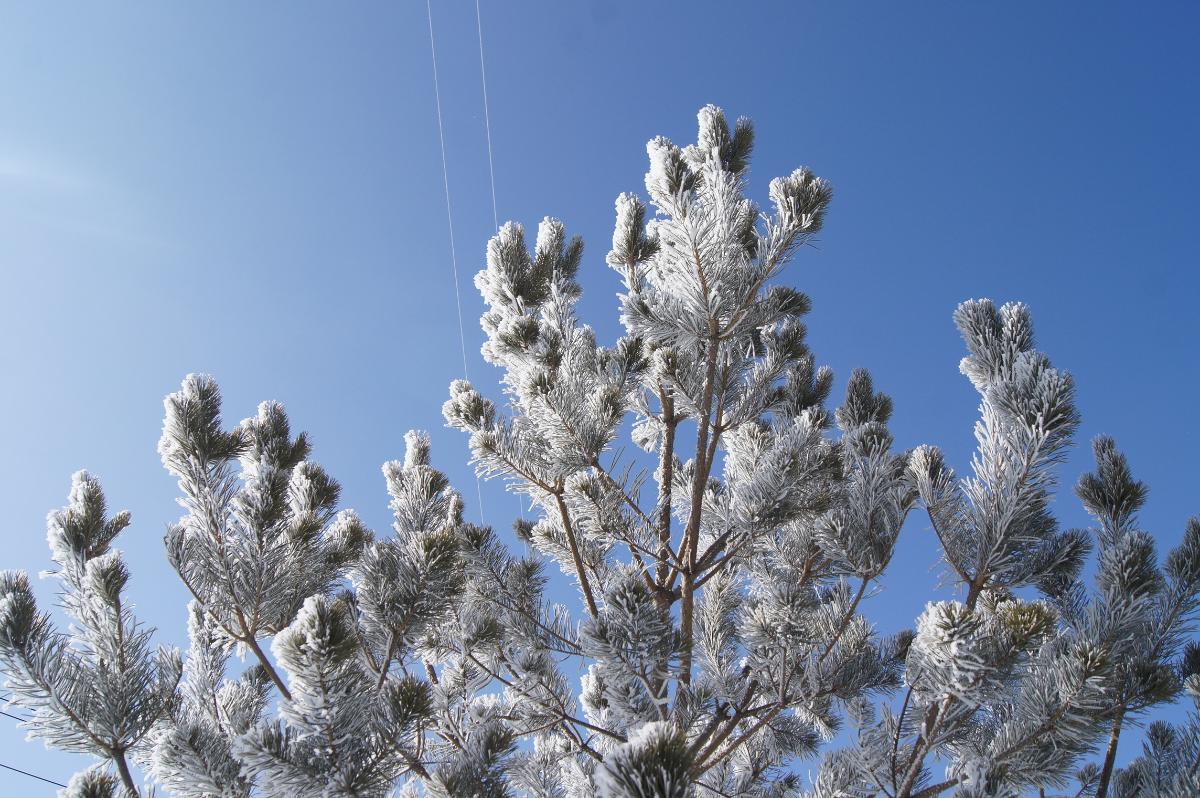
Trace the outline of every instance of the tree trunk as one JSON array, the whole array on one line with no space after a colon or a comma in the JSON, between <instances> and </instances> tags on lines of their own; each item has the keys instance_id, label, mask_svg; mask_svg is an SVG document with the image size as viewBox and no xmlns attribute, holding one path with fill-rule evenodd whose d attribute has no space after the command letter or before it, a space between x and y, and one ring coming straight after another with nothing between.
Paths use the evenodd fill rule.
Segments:
<instances>
[{"instance_id":1,"label":"tree trunk","mask_svg":"<svg viewBox=\"0 0 1200 798\"><path fill-rule=\"evenodd\" d=\"M1106 751L1103 767L1097 789L1096 798L1105 798L1113 770L1125 708L1121 706L1117 711L1114 717L1108 745Z\"/></svg>"},{"instance_id":2,"label":"tree trunk","mask_svg":"<svg viewBox=\"0 0 1200 798\"><path fill-rule=\"evenodd\" d=\"M121 779L130 798L138 798L139 793L133 779L124 755L124 751L115 751L113 759Z\"/></svg>"}]
</instances>

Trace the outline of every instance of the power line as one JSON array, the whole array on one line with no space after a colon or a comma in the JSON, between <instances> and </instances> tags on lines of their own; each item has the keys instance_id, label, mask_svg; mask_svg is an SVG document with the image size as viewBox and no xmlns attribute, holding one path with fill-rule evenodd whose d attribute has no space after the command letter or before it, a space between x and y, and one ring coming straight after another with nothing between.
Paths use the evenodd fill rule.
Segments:
<instances>
[{"instance_id":1,"label":"power line","mask_svg":"<svg viewBox=\"0 0 1200 798\"><path fill-rule=\"evenodd\" d=\"M21 722L26 722L30 719L21 717L6 711L0 710L0 714L18 721ZM10 694L0 695L0 701L8 702L12 696Z\"/></svg>"},{"instance_id":2,"label":"power line","mask_svg":"<svg viewBox=\"0 0 1200 798\"><path fill-rule=\"evenodd\" d=\"M53 785L65 788L67 785L61 783L20 769L0 762L0 767ZM19 722L26 722L30 719L20 717L6 711L0 710L0 715L10 718ZM0 696L0 700L7 700L10 696Z\"/></svg>"},{"instance_id":3,"label":"power line","mask_svg":"<svg viewBox=\"0 0 1200 798\"><path fill-rule=\"evenodd\" d=\"M0 763L0 767L29 777L46 783L65 788L67 785L20 769L6 764Z\"/></svg>"},{"instance_id":4,"label":"power line","mask_svg":"<svg viewBox=\"0 0 1200 798\"><path fill-rule=\"evenodd\" d=\"M431 0L427 0L427 19L429 27L436 107L443 176L444 192L449 233L449 241L457 309L464 378L469 380L461 302L455 247L455 242L448 176L447 160L437 64L436 49L432 17Z\"/></svg>"},{"instance_id":5,"label":"power line","mask_svg":"<svg viewBox=\"0 0 1200 798\"><path fill-rule=\"evenodd\" d=\"M479 44L481 73L481 80L483 92L483 100L488 149L489 167L494 226L498 229L498 217L495 184L493 153L490 125L490 119L482 31L480 4L479 0L476 0L477 31Z\"/></svg>"},{"instance_id":6,"label":"power line","mask_svg":"<svg viewBox=\"0 0 1200 798\"><path fill-rule=\"evenodd\" d=\"M427 0L427 18L430 38L432 66L442 167L445 202L449 233L452 268L464 378L469 380L465 341L460 285L457 265L448 173L446 147L444 137L444 127L440 97L434 29L432 19L431 0ZM477 498L481 521L485 519L480 480L476 475Z\"/></svg>"},{"instance_id":7,"label":"power line","mask_svg":"<svg viewBox=\"0 0 1200 798\"><path fill-rule=\"evenodd\" d=\"M480 2L476 0L477 35L479 44L482 89L489 169L494 228L498 230L498 207L496 197L496 184L494 172L494 162L486 74L482 29ZM519 493L516 493L520 518L525 520L525 509Z\"/></svg>"}]
</instances>

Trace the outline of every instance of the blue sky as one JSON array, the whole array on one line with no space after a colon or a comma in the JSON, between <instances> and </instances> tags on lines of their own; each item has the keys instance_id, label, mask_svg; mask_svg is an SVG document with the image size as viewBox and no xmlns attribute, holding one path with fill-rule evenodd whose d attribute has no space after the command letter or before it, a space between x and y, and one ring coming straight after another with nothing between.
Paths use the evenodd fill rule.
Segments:
<instances>
[{"instance_id":1,"label":"blue sky","mask_svg":"<svg viewBox=\"0 0 1200 798\"><path fill-rule=\"evenodd\" d=\"M957 301L982 296L1031 304L1042 349L1077 378L1083 419L1078 453L1061 471L1068 486L1088 465L1088 438L1113 434L1152 493L1142 523L1168 547L1199 508L1195 399L1200 392L1195 303L1200 294L1195 222L1200 175L1195 4L1179 3L582 3L482 2L499 215L531 226L551 214L585 237L582 314L608 340L616 336L616 276L604 266L617 193L642 190L645 140L659 133L690 142L697 108L710 101L758 123L751 189L762 200L768 180L803 163L835 184L836 195L817 249L801 252L786 278L814 298L809 340L843 382L853 367L866 366L894 400L897 444L937 443L961 470L968 466L977 398L956 367L963 350L949 318ZM381 532L389 523L380 463L402 455L402 434L413 426L431 431L435 458L475 505L463 436L443 428L439 406L461 370L424 2L397 3L0 3L0 417L6 421L0 460L4 568L45 569L44 516L64 503L72 471L85 467L102 476L113 507L131 509L135 524L119 539L134 571L132 597L167 642L182 644L184 597L161 553L163 527L178 516L175 487L155 453L164 396L190 371L211 372L223 385L228 423L250 415L261 399L278 398L315 441L315 457L344 483L344 499ZM493 225L473 1L433 2L470 372L494 394L495 372L478 357L480 300L471 285ZM938 587L934 542L923 519L914 519L870 614L889 630L908 624ZM83 761L45 750L0 724L0 761L64 781ZM507 529L517 501L485 485L486 519ZM38 783L0 772L0 793L38 795ZM1068 527L1087 521L1066 492L1055 508Z\"/></svg>"}]
</instances>

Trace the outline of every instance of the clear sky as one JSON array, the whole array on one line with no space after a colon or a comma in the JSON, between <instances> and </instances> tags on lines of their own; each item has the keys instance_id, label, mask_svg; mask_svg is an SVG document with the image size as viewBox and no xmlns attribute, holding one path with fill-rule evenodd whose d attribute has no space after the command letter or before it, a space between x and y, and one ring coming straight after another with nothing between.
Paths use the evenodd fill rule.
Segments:
<instances>
[{"instance_id":1,"label":"clear sky","mask_svg":"<svg viewBox=\"0 0 1200 798\"><path fill-rule=\"evenodd\" d=\"M1200 509L1197 330L1196 185L1200 185L1197 8L1194 3L780 3L482 2L499 217L532 226L552 214L586 239L582 313L608 341L616 336L616 275L604 267L617 193L642 190L645 141L657 133L692 142L697 108L710 101L758 123L751 189L763 201L770 178L807 164L837 189L818 248L801 253L786 278L814 298L809 341L838 375L838 396L852 367L865 366L894 398L897 444L938 443L961 471L968 467L977 397L956 368L963 351L949 317L957 301L982 296L1031 304L1042 349L1077 378L1083 418L1078 454L1061 470L1067 486L1089 465L1087 439L1112 433L1152 492L1142 522L1167 548ZM379 532L390 523L380 463L402 455L402 433L416 426L433 434L435 463L447 470L477 512L463 435L444 429L439 408L461 368L424 2L0 3L0 505L5 509L0 568L45 569L44 514L65 502L71 472L85 467L102 477L114 509L130 508L135 522L118 541L131 563L137 611L170 643L183 645L184 595L162 554L161 532L178 514L175 486L155 454L164 397L188 372L209 371L222 384L231 425L268 398L285 402L295 427L312 433L316 458L344 483L344 499ZM493 227L474 2L433 2L470 375L495 395L495 372L479 358L481 301L471 285ZM939 585L933 539L923 516L906 526L897 560L867 612L889 631L911 622ZM83 760L42 750L0 717L0 760L64 782ZM517 501L485 485L486 520L507 529ZM50 795L49 786L0 772L0 794ZM1087 523L1066 491L1055 507L1065 526Z\"/></svg>"}]
</instances>

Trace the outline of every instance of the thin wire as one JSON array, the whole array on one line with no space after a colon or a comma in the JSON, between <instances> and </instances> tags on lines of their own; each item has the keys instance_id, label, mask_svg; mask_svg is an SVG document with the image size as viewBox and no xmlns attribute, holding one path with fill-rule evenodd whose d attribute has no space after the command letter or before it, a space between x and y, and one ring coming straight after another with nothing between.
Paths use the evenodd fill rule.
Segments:
<instances>
[{"instance_id":1,"label":"thin wire","mask_svg":"<svg viewBox=\"0 0 1200 798\"><path fill-rule=\"evenodd\" d=\"M0 763L0 768L3 768L56 786L65 788L68 785L46 778L37 775L6 764Z\"/></svg>"},{"instance_id":2,"label":"thin wire","mask_svg":"<svg viewBox=\"0 0 1200 798\"><path fill-rule=\"evenodd\" d=\"M480 2L476 0L477 33L479 45L482 90L488 153L489 173L492 203L494 228L499 230L496 194L496 184L494 172L494 163L492 139L490 125L490 119L482 29ZM521 519L525 520L525 511L524 504L519 493L515 496L518 501L518 508Z\"/></svg>"},{"instance_id":3,"label":"thin wire","mask_svg":"<svg viewBox=\"0 0 1200 798\"><path fill-rule=\"evenodd\" d=\"M444 127L441 103L434 30L432 19L431 0L426 0L428 25L430 38L432 66L443 177L444 191L450 243L450 248L458 323L464 378L469 380L459 276L457 265L448 173L446 148L444 138ZM484 511L480 481L477 475L476 484L481 523L484 515Z\"/></svg>"},{"instance_id":4,"label":"thin wire","mask_svg":"<svg viewBox=\"0 0 1200 798\"><path fill-rule=\"evenodd\" d=\"M2 715L11 718L20 722L25 722L29 720L28 718L24 718L6 711L0 710L0 715ZM11 699L11 694L0 694L0 701L7 702Z\"/></svg>"},{"instance_id":5,"label":"thin wire","mask_svg":"<svg viewBox=\"0 0 1200 798\"><path fill-rule=\"evenodd\" d=\"M494 228L499 229L496 195L492 141L490 126L490 119L482 31L480 4L479 0L476 0L477 31L479 44L482 88L488 149L489 167L493 212Z\"/></svg>"},{"instance_id":6,"label":"thin wire","mask_svg":"<svg viewBox=\"0 0 1200 798\"><path fill-rule=\"evenodd\" d=\"M0 763L0 767L35 779L61 787L66 787L66 785L56 781L33 774L15 767ZM0 709L0 715L7 717L20 722L26 722L29 720ZM9 696L3 696L0 700L6 700Z\"/></svg>"},{"instance_id":7,"label":"thin wire","mask_svg":"<svg viewBox=\"0 0 1200 798\"><path fill-rule=\"evenodd\" d=\"M432 19L431 0L427 0L427 18L429 27L439 138L441 154L445 201L449 233L449 240L454 283L464 378L469 380L466 352L459 280L456 257L447 163L446 148L444 140L444 130L437 65L436 49Z\"/></svg>"}]
</instances>

